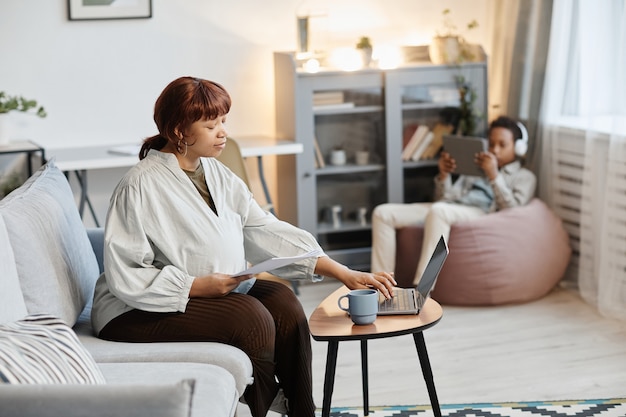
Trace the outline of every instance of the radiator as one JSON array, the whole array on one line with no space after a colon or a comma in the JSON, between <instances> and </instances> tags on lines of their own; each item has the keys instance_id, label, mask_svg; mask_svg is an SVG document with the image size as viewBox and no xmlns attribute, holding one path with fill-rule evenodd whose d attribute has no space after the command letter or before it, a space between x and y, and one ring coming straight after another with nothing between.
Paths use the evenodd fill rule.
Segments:
<instances>
[{"instance_id":1,"label":"radiator","mask_svg":"<svg viewBox=\"0 0 626 417\"><path fill-rule=\"evenodd\" d=\"M552 153L551 193L550 197L552 208L563 221L564 226L569 235L572 252L572 256L562 283L569 286L576 286L580 264L582 192L585 152L585 143L584 136L580 131L556 127L549 129L548 133L552 146Z\"/></svg>"},{"instance_id":2,"label":"radiator","mask_svg":"<svg viewBox=\"0 0 626 417\"><path fill-rule=\"evenodd\" d=\"M626 141L617 139L610 141L607 134L599 133L586 133L577 129L560 128L551 129L550 136L552 146L552 203L554 211L561 217L569 234L571 246L573 250L572 258L563 281L567 285L577 286L579 277L611 277L620 281L626 278ZM599 296L612 298L619 295L609 293L614 289L606 288L607 293L602 294L603 288L598 288ZM603 204L595 204L602 200Z\"/></svg>"}]
</instances>

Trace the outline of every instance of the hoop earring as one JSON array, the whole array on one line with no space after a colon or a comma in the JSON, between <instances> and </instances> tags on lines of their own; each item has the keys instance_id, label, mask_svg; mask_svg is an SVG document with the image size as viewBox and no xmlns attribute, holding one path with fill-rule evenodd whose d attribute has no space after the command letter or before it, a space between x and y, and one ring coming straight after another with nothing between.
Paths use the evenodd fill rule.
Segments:
<instances>
[{"instance_id":1,"label":"hoop earring","mask_svg":"<svg viewBox=\"0 0 626 417\"><path fill-rule=\"evenodd\" d=\"M176 145L176 149L184 158L187 154L188 149L188 145L187 143L184 139L180 138L177 143ZM182 143L184 146L184 151L181 145Z\"/></svg>"}]
</instances>

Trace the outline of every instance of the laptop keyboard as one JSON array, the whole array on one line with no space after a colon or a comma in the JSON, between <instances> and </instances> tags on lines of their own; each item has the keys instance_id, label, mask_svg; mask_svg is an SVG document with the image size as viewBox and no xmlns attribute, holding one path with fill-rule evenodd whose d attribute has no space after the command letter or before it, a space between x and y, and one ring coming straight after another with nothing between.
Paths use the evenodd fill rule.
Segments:
<instances>
[{"instance_id":1,"label":"laptop keyboard","mask_svg":"<svg viewBox=\"0 0 626 417\"><path fill-rule=\"evenodd\" d=\"M379 311L394 311L414 309L415 305L412 291L396 291L393 298L389 299L385 299L383 302L379 303Z\"/></svg>"}]
</instances>

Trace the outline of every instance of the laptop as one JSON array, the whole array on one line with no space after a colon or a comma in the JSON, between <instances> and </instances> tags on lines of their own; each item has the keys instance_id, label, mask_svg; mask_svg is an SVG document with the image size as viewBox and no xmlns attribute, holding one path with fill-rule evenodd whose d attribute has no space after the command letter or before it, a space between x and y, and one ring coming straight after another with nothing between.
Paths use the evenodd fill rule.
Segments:
<instances>
[{"instance_id":1,"label":"laptop","mask_svg":"<svg viewBox=\"0 0 626 417\"><path fill-rule=\"evenodd\" d=\"M443 236L441 236L419 282L415 288L394 288L394 297L387 300L381 292L379 296L379 308L378 315L418 314L426 301L433 288L440 271L449 252L447 245Z\"/></svg>"}]
</instances>

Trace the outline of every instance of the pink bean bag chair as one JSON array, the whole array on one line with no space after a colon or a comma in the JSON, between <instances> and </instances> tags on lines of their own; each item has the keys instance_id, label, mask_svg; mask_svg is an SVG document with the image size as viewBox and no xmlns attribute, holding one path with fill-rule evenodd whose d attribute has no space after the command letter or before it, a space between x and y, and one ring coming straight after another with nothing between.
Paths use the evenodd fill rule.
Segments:
<instances>
[{"instance_id":1,"label":"pink bean bag chair","mask_svg":"<svg viewBox=\"0 0 626 417\"><path fill-rule=\"evenodd\" d=\"M450 253L441 271L431 297L442 304L471 306L476 305L495 305L526 302L543 297L559 282L566 270L571 254L568 235L560 219L540 199L533 199L528 205L499 211L473 220L452 225L448 244ZM396 279L401 287L411 287L422 243L423 230L419 225L397 229Z\"/></svg>"}]
</instances>

